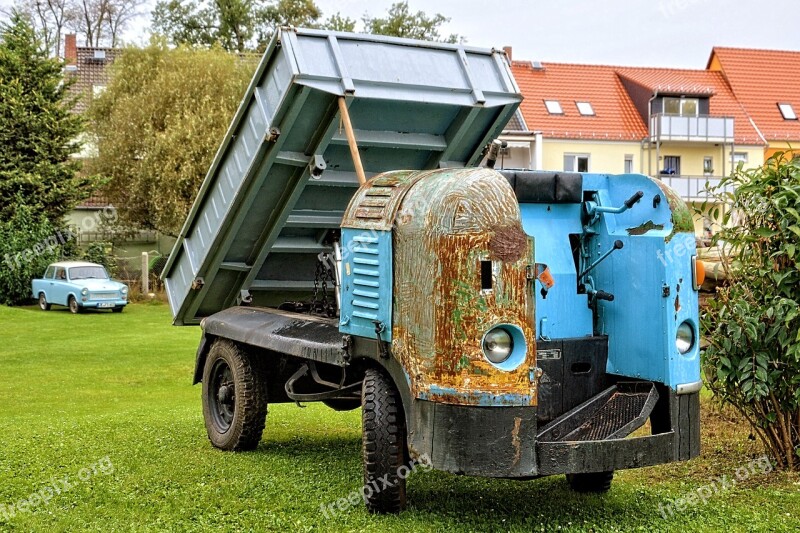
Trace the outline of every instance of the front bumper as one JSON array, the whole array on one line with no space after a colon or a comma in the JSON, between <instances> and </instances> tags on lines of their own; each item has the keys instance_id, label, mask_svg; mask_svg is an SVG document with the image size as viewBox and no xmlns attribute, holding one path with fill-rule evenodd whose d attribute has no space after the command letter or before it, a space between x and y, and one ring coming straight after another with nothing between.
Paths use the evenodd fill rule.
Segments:
<instances>
[{"instance_id":1,"label":"front bumper","mask_svg":"<svg viewBox=\"0 0 800 533\"><path fill-rule=\"evenodd\" d=\"M123 307L128 304L128 300L115 299L117 300L91 300L84 302L79 302L79 305L85 308L96 308L101 309L105 308L110 309Z\"/></svg>"},{"instance_id":2,"label":"front bumper","mask_svg":"<svg viewBox=\"0 0 800 533\"><path fill-rule=\"evenodd\" d=\"M433 468L459 474L488 477L527 478L565 473L601 472L641 467L690 459L700 454L699 394L676 395L673 391L663 388L658 402L650 417L652 434L640 437L599 440L543 442L537 439L536 407L478 407L443 404L417 400L413 401L409 429L409 446L412 457L427 460Z\"/></svg>"}]
</instances>

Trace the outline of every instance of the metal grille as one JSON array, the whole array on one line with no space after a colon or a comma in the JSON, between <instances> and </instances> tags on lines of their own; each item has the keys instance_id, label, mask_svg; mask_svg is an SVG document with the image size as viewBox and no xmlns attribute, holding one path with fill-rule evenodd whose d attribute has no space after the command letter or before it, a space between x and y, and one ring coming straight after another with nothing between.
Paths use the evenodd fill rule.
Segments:
<instances>
[{"instance_id":1,"label":"metal grille","mask_svg":"<svg viewBox=\"0 0 800 533\"><path fill-rule=\"evenodd\" d=\"M628 393L616 392L591 418L562 440L573 441L604 440L630 422L641 413L648 399L649 393Z\"/></svg>"},{"instance_id":2,"label":"metal grille","mask_svg":"<svg viewBox=\"0 0 800 533\"><path fill-rule=\"evenodd\" d=\"M113 300L118 299L119 295L117 292L97 292L93 293L90 293L90 298L93 300Z\"/></svg>"}]
</instances>

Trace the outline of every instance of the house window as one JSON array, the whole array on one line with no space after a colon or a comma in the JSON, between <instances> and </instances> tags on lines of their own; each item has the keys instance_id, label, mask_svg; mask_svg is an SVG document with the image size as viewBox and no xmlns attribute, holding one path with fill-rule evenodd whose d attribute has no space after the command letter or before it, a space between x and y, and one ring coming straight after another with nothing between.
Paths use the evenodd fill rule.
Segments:
<instances>
[{"instance_id":1,"label":"house window","mask_svg":"<svg viewBox=\"0 0 800 533\"><path fill-rule=\"evenodd\" d=\"M792 105L788 103L777 103L778 106L782 115L785 120L797 120L798 118L794 110Z\"/></svg>"},{"instance_id":2,"label":"house window","mask_svg":"<svg viewBox=\"0 0 800 533\"><path fill-rule=\"evenodd\" d=\"M563 110L559 101L555 100L545 100L544 102L548 112L551 114L563 114Z\"/></svg>"},{"instance_id":3,"label":"house window","mask_svg":"<svg viewBox=\"0 0 800 533\"><path fill-rule=\"evenodd\" d=\"M633 155L631 154L627 154L624 158L624 173L628 174L633 173Z\"/></svg>"},{"instance_id":4,"label":"house window","mask_svg":"<svg viewBox=\"0 0 800 533\"><path fill-rule=\"evenodd\" d=\"M564 154L564 171L571 172L589 172L589 154Z\"/></svg>"},{"instance_id":5,"label":"house window","mask_svg":"<svg viewBox=\"0 0 800 533\"><path fill-rule=\"evenodd\" d=\"M698 116L699 112L699 99L695 98L688 98L666 97L663 100L663 114L685 116Z\"/></svg>"},{"instance_id":6,"label":"house window","mask_svg":"<svg viewBox=\"0 0 800 533\"><path fill-rule=\"evenodd\" d=\"M709 175L713 174L714 170L713 165L713 157L711 156L705 156L703 162L703 172L705 175Z\"/></svg>"},{"instance_id":7,"label":"house window","mask_svg":"<svg viewBox=\"0 0 800 533\"><path fill-rule=\"evenodd\" d=\"M576 101L576 106L580 114L584 116L591 116L595 115L595 113L591 103L587 102L580 102Z\"/></svg>"},{"instance_id":8,"label":"house window","mask_svg":"<svg viewBox=\"0 0 800 533\"><path fill-rule=\"evenodd\" d=\"M664 156L663 160L664 164L661 174L678 175L680 174L680 156Z\"/></svg>"},{"instance_id":9,"label":"house window","mask_svg":"<svg viewBox=\"0 0 800 533\"><path fill-rule=\"evenodd\" d=\"M746 164L748 161L748 153L746 152L733 152L732 155L732 159L734 166L741 162Z\"/></svg>"}]
</instances>

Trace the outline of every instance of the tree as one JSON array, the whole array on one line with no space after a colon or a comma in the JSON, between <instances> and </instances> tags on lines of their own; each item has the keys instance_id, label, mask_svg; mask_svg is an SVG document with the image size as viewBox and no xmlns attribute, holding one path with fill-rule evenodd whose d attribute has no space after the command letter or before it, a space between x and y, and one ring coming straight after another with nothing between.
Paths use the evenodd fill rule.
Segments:
<instances>
[{"instance_id":1,"label":"tree","mask_svg":"<svg viewBox=\"0 0 800 533\"><path fill-rule=\"evenodd\" d=\"M445 38L440 35L439 31L442 24L447 23L450 19L438 13L429 18L423 11L410 12L408 1L394 3L390 8L385 18L372 18L367 15L362 18L366 33L402 37L421 40L438 41L453 43L458 42L460 36L452 34Z\"/></svg>"},{"instance_id":2,"label":"tree","mask_svg":"<svg viewBox=\"0 0 800 533\"><path fill-rule=\"evenodd\" d=\"M126 49L115 61L107 90L94 101L89 111L91 131L97 140L98 156L91 164L92 171L107 177L106 195L117 208L120 223L139 229L154 229L169 235L177 235L255 68L255 61L227 53L218 47L206 50L183 47L171 49L162 41L154 41L146 49Z\"/></svg>"},{"instance_id":3,"label":"tree","mask_svg":"<svg viewBox=\"0 0 800 533\"><path fill-rule=\"evenodd\" d=\"M333 31L350 32L355 32L357 21L348 17L344 16L337 12L337 13L331 16L323 23L322 27Z\"/></svg>"},{"instance_id":4,"label":"tree","mask_svg":"<svg viewBox=\"0 0 800 533\"><path fill-rule=\"evenodd\" d=\"M769 159L763 167L750 170L737 169L731 177L724 178L716 189L715 200L731 207L723 216L723 228L715 237L715 243L723 243L729 271L729 285L718 290L702 320L704 336L710 344L702 354L707 384L719 399L732 405L743 414L779 467L800 470L800 159L791 159L780 153Z\"/></svg>"},{"instance_id":5,"label":"tree","mask_svg":"<svg viewBox=\"0 0 800 533\"><path fill-rule=\"evenodd\" d=\"M64 216L77 202L90 194L92 180L76 177L77 163L71 156L79 151L78 135L82 130L82 120L69 111L72 103L67 96L67 84L63 83L61 62L49 58L25 16L14 11L9 22L0 29L0 219L8 220L21 203L31 206L37 214L42 213L55 227L60 224Z\"/></svg>"},{"instance_id":6,"label":"tree","mask_svg":"<svg viewBox=\"0 0 800 533\"><path fill-rule=\"evenodd\" d=\"M270 38L276 27L289 24L297 26L314 27L322 13L312 0L159 0L153 12L153 27L155 31L166 36L172 43L207 46L219 43L225 50L241 52L261 47Z\"/></svg>"},{"instance_id":7,"label":"tree","mask_svg":"<svg viewBox=\"0 0 800 533\"><path fill-rule=\"evenodd\" d=\"M75 178L76 164L71 155L77 152L79 145L75 140L82 128L81 120L69 112L72 103L66 98L67 86L62 83L61 62L48 58L48 52L37 37L26 16L14 10L8 23L0 28L0 257L4 263L0 269L0 302L8 305L29 301L30 281L34 275L41 275L46 264L60 255L65 240L57 237L64 215L81 199L91 193L91 180Z\"/></svg>"}]
</instances>

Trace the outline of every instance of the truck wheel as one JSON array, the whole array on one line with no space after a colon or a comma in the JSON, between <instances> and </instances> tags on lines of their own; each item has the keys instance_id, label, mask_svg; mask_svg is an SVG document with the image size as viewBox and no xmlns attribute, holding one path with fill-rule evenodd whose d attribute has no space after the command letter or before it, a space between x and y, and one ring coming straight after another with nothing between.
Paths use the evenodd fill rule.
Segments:
<instances>
[{"instance_id":1,"label":"truck wheel","mask_svg":"<svg viewBox=\"0 0 800 533\"><path fill-rule=\"evenodd\" d=\"M602 493L606 492L610 489L614 474L613 470L608 472L585 473L575 474L567 474L566 477L570 486L574 491L584 493Z\"/></svg>"},{"instance_id":2,"label":"truck wheel","mask_svg":"<svg viewBox=\"0 0 800 533\"><path fill-rule=\"evenodd\" d=\"M47 311L51 309L51 304L47 302L46 297L44 293L40 293L39 295L38 302L40 309L44 311Z\"/></svg>"},{"instance_id":3,"label":"truck wheel","mask_svg":"<svg viewBox=\"0 0 800 533\"><path fill-rule=\"evenodd\" d=\"M70 296L68 300L68 306L69 310L72 314L76 314L81 313L83 309L82 308L78 303L75 297L74 296Z\"/></svg>"},{"instance_id":4,"label":"truck wheel","mask_svg":"<svg viewBox=\"0 0 800 533\"><path fill-rule=\"evenodd\" d=\"M261 438L265 426L267 411L267 390L258 361L233 343L225 340L216 340L211 348L205 363L202 384L202 402L204 419L208 435L212 445L223 450L236 451L252 450L256 448Z\"/></svg>"},{"instance_id":5,"label":"truck wheel","mask_svg":"<svg viewBox=\"0 0 800 533\"><path fill-rule=\"evenodd\" d=\"M407 453L406 429L401 399L391 380L384 373L370 368L366 373L362 390L362 448L364 471L364 498L368 510L373 513L398 513L406 507L406 481L402 471Z\"/></svg>"}]
</instances>

